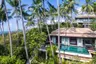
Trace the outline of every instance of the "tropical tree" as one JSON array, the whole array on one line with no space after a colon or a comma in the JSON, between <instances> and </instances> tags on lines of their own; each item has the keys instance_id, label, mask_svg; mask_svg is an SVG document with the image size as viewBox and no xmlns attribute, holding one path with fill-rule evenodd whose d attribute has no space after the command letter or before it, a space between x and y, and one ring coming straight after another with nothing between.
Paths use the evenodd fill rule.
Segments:
<instances>
[{"instance_id":1,"label":"tropical tree","mask_svg":"<svg viewBox=\"0 0 96 64\"><path fill-rule=\"evenodd\" d=\"M92 5L92 0L85 0L86 2L82 7L82 11L88 14L88 22L89 20L89 14L93 12L94 10L93 6ZM86 27L86 26L85 25L85 27Z\"/></svg>"},{"instance_id":2,"label":"tropical tree","mask_svg":"<svg viewBox=\"0 0 96 64\"><path fill-rule=\"evenodd\" d=\"M60 6L59 8L60 4L59 0L57 0L57 4L58 8L57 10L58 16L58 48L59 54L58 52L59 60L59 64L61 64L61 61L60 56L61 58L60 53Z\"/></svg>"},{"instance_id":3,"label":"tropical tree","mask_svg":"<svg viewBox=\"0 0 96 64\"><path fill-rule=\"evenodd\" d=\"M64 19L66 23L64 25L68 28L70 24L67 24L71 22L68 22L70 18L69 14L69 10L67 1L64 0L60 7L60 14L63 19Z\"/></svg>"},{"instance_id":4,"label":"tropical tree","mask_svg":"<svg viewBox=\"0 0 96 64\"><path fill-rule=\"evenodd\" d=\"M96 1L95 0L92 4L92 6L94 10L93 11L96 17ZM91 28L94 30L96 30L95 26L96 28L96 22L92 22ZM92 21L96 21L96 18L95 19Z\"/></svg>"},{"instance_id":5,"label":"tropical tree","mask_svg":"<svg viewBox=\"0 0 96 64\"><path fill-rule=\"evenodd\" d=\"M90 27L94 32L96 29L96 19L93 19L90 24L91 24Z\"/></svg>"},{"instance_id":6,"label":"tropical tree","mask_svg":"<svg viewBox=\"0 0 96 64\"><path fill-rule=\"evenodd\" d=\"M56 19L57 15L57 10L54 6L54 4L53 6L50 2L46 2L48 3L48 8L49 6L48 11L49 18L51 18L51 20L50 21L55 24L53 25L52 29L56 29L56 25L55 27L56 22L54 20Z\"/></svg>"},{"instance_id":7,"label":"tropical tree","mask_svg":"<svg viewBox=\"0 0 96 64\"><path fill-rule=\"evenodd\" d=\"M75 8L76 5L78 5L75 0L67 0L66 4L70 4L66 6L68 8L67 12L69 13L69 17L71 14L71 18L70 19L72 27L73 27L73 23L72 25L73 21L73 13L77 13L77 10Z\"/></svg>"},{"instance_id":8,"label":"tropical tree","mask_svg":"<svg viewBox=\"0 0 96 64\"><path fill-rule=\"evenodd\" d=\"M29 64L30 64L29 60L28 49L27 51L26 40L26 35L24 23L23 13L22 12L21 2L22 1L18 0L19 2L20 12L21 18L23 29L23 36L25 49L26 54L26 58Z\"/></svg>"},{"instance_id":9,"label":"tropical tree","mask_svg":"<svg viewBox=\"0 0 96 64\"><path fill-rule=\"evenodd\" d=\"M18 13L19 1L17 0L7 0L7 1L14 9L14 11L13 11L11 16L15 15L16 19L17 29L17 44L19 44L18 37L19 39L18 34L19 29L18 18L19 14Z\"/></svg>"},{"instance_id":10,"label":"tropical tree","mask_svg":"<svg viewBox=\"0 0 96 64\"><path fill-rule=\"evenodd\" d=\"M49 29L47 24L47 21L46 20L49 18L48 10L44 7L45 5L44 5L44 2L45 0L40 0L39 2L38 0L33 0L33 5L30 7L30 10L33 13L30 15L30 17L29 17L31 19L31 21L34 21L34 19L38 19L39 30L43 28L41 28L41 24L40 24L42 20L43 22L46 25L46 30L47 30L48 38L50 43L50 46L51 46L51 50L54 51L52 50L52 42L51 42L51 38L49 34ZM52 52L53 57L54 56L54 53ZM39 22L40 22L40 23ZM41 31L42 31L42 30Z\"/></svg>"},{"instance_id":11,"label":"tropical tree","mask_svg":"<svg viewBox=\"0 0 96 64\"><path fill-rule=\"evenodd\" d=\"M11 16L15 16L16 20L17 28L17 44L19 44L19 36L18 38L19 34L18 36L19 26L18 21L20 17L20 12L19 5L19 1L17 0L7 0L7 1L14 9L14 10L11 15ZM24 18L25 20L27 15L28 16L27 12L25 12L24 7L28 5L24 4L22 5L21 6L22 10L22 14Z\"/></svg>"},{"instance_id":12,"label":"tropical tree","mask_svg":"<svg viewBox=\"0 0 96 64\"><path fill-rule=\"evenodd\" d=\"M45 23L47 31L49 41L52 53L53 58L54 56L54 52L52 44L52 42L49 31L49 28L46 20L50 17L48 13L49 12L50 12L50 10L48 11L45 7L44 2L44 0L43 1L42 6L43 4L42 11L42 15L43 19L42 17L44 23ZM49 2L48 3L51 5ZM51 7L51 6L50 5L50 7Z\"/></svg>"},{"instance_id":13,"label":"tropical tree","mask_svg":"<svg viewBox=\"0 0 96 64\"><path fill-rule=\"evenodd\" d=\"M17 58L14 56L10 58L9 56L0 56L0 64L25 64L25 62L24 61L19 59L20 58Z\"/></svg>"},{"instance_id":14,"label":"tropical tree","mask_svg":"<svg viewBox=\"0 0 96 64\"><path fill-rule=\"evenodd\" d=\"M92 6L93 6L94 11L93 11L95 14L96 16L96 2L93 2Z\"/></svg>"},{"instance_id":15,"label":"tropical tree","mask_svg":"<svg viewBox=\"0 0 96 64\"><path fill-rule=\"evenodd\" d=\"M6 45L5 42L4 31L4 22L2 20L1 24L2 28L1 30L3 31L1 32L2 34L4 44L4 47Z\"/></svg>"},{"instance_id":16,"label":"tropical tree","mask_svg":"<svg viewBox=\"0 0 96 64\"><path fill-rule=\"evenodd\" d=\"M29 11L31 11L32 12L29 18L30 19L33 21L35 20L36 21L35 24L37 21L38 27L40 32L42 32L42 25L41 27L42 19L41 21L42 13L42 0L33 0L33 2L31 6L29 7Z\"/></svg>"},{"instance_id":17,"label":"tropical tree","mask_svg":"<svg viewBox=\"0 0 96 64\"><path fill-rule=\"evenodd\" d=\"M2 28L1 26L2 34L2 36L5 48L6 46L5 47L5 43L4 30L4 23L6 20L6 15L3 9L0 7L0 19Z\"/></svg>"},{"instance_id":18,"label":"tropical tree","mask_svg":"<svg viewBox=\"0 0 96 64\"><path fill-rule=\"evenodd\" d=\"M78 4L74 1L76 0L68 0L63 2L65 2L64 5L64 9L66 9L62 12L65 14L66 12L70 14L68 15L71 15L71 25L73 20L72 17L72 13L75 12L76 12L75 5L76 5ZM58 14L58 44L59 56L59 63L61 63L60 54L60 16L61 18L60 13L60 5L59 0L57 0L58 12L57 10ZM62 13L61 12L61 14L62 14ZM63 14L63 16L64 16L64 15Z\"/></svg>"},{"instance_id":19,"label":"tropical tree","mask_svg":"<svg viewBox=\"0 0 96 64\"><path fill-rule=\"evenodd\" d=\"M37 63L38 60L38 61L40 56L42 56L42 55L39 55L39 53L42 52L40 50L42 48L42 45L44 45L47 37L46 34L43 32L41 33L38 32L38 28L34 28L30 30L26 33L27 41L29 43L27 45L28 45L29 55L30 55L30 59L31 59L31 61L33 64ZM42 57L43 58L43 57ZM35 61L36 61L36 62ZM34 63L35 62L35 63Z\"/></svg>"},{"instance_id":20,"label":"tropical tree","mask_svg":"<svg viewBox=\"0 0 96 64\"><path fill-rule=\"evenodd\" d=\"M13 56L12 49L12 41L10 28L10 23L9 20L8 15L7 11L8 13L6 6L6 5L5 1L7 0L2 0L1 3L1 7L4 11L6 15L4 16L6 16L6 20L8 23L9 34L10 44L10 56L12 57Z\"/></svg>"},{"instance_id":21,"label":"tropical tree","mask_svg":"<svg viewBox=\"0 0 96 64\"><path fill-rule=\"evenodd\" d=\"M93 10L92 4L92 0L85 0L86 2L86 4L82 6L82 11L89 14L89 13L93 12L94 8Z\"/></svg>"}]
</instances>

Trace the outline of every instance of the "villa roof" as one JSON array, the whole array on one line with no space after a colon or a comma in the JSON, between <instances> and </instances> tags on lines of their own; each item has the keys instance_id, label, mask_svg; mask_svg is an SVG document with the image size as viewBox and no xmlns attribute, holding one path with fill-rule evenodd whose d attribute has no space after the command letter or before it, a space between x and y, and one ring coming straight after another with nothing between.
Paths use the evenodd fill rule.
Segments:
<instances>
[{"instance_id":1,"label":"villa roof","mask_svg":"<svg viewBox=\"0 0 96 64\"><path fill-rule=\"evenodd\" d=\"M88 14L90 15L87 14L85 15L79 15L76 17L74 18L77 19L89 19L87 18L91 19L95 19L96 17L96 15L92 14Z\"/></svg>"},{"instance_id":2,"label":"villa roof","mask_svg":"<svg viewBox=\"0 0 96 64\"><path fill-rule=\"evenodd\" d=\"M90 28L60 28L60 36L73 37L85 37L92 38L96 38L96 32L92 31ZM58 29L54 31L49 35L58 36Z\"/></svg>"}]
</instances>

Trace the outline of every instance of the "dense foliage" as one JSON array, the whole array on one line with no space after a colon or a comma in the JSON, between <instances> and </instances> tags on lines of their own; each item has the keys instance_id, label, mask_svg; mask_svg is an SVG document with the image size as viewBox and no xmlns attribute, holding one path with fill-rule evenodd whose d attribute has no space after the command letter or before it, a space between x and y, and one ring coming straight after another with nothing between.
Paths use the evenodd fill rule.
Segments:
<instances>
[{"instance_id":1,"label":"dense foliage","mask_svg":"<svg viewBox=\"0 0 96 64\"><path fill-rule=\"evenodd\" d=\"M90 28L94 31L96 30L96 19L93 19L91 22Z\"/></svg>"},{"instance_id":2,"label":"dense foliage","mask_svg":"<svg viewBox=\"0 0 96 64\"><path fill-rule=\"evenodd\" d=\"M14 56L13 57L7 56L0 56L0 64L25 64L25 62L24 61L19 59Z\"/></svg>"},{"instance_id":3,"label":"dense foliage","mask_svg":"<svg viewBox=\"0 0 96 64\"><path fill-rule=\"evenodd\" d=\"M0 64L25 64L29 62L29 60L31 64L59 64L59 59L57 58L60 58L56 52L57 48L57 46L52 44L51 40L50 33L54 30L62 28L79 27L84 27L83 23L76 23L74 18L73 20L73 15L76 15L78 13L76 7L80 4L75 1L77 0L61 0L61 3L56 6L50 3L49 0L32 0L32 5L28 6L25 4L22 3L22 0L1 0L0 7L0 29L2 33L0 36ZM85 0L85 4L80 8L82 8L82 12L85 13L90 14L91 12L95 14L96 16L96 1L90 0ZM61 59L61 64L96 64L96 54L94 54L92 61L91 61L87 63L80 62L77 58L74 61L72 60ZM15 18L16 20L16 28L17 28L16 32L11 32L10 26L10 22L9 22L12 17L12 19ZM4 23L7 22L8 24L8 28L9 32L8 34L4 34ZM96 22L94 21L95 22L91 22L90 27L92 30L96 31ZM22 26L23 28L21 32L19 30L19 23L20 19L22 22ZM39 51L44 44L46 50L44 51ZM9 10L7 7L8 3L12 8L12 10ZM65 22L61 22L61 18L62 18L66 21ZM48 24L49 22L46 20L49 20L49 18L51 22L50 22L52 24ZM48 45L45 44L47 40L48 39L49 39L48 43L47 42ZM25 25L24 21L27 21L27 24ZM56 22L54 21L58 19L59 19L58 22ZM28 27L33 27L31 28L27 30ZM59 0L56 1L59 3ZM88 20L89 22L89 18L88 16ZM49 42L51 43L49 44L48 44ZM60 40L59 38L58 41ZM46 6L45 4L46 2ZM58 5L58 9L57 7ZM58 14L57 12L58 10ZM59 25L60 23L60 27ZM28 10L27 8L28 7Z\"/></svg>"},{"instance_id":4,"label":"dense foliage","mask_svg":"<svg viewBox=\"0 0 96 64\"><path fill-rule=\"evenodd\" d=\"M6 64L6 63L9 64L25 64L26 60L26 56L24 48L23 34L20 32L19 33L19 43L18 45L17 40L16 36L17 38L16 34L18 34L14 32L13 34L12 32L12 41L14 42L13 45L13 52L14 56L11 58L9 55L9 43L8 39L9 41L8 35L4 36L6 37L6 47L3 46L3 43L4 42L1 42L2 45L0 45L0 52L1 58L0 56L1 61L0 59L1 64ZM35 56L36 58L39 52L40 46L45 43L47 37L45 33L44 32L40 33L37 28L33 28L35 29L32 29L26 32L28 33L26 33L27 41L28 50L30 57L33 57L31 59L35 58ZM2 39L1 37L0 41L2 41ZM9 59L7 62L8 57ZM3 63L4 61L5 63Z\"/></svg>"}]
</instances>

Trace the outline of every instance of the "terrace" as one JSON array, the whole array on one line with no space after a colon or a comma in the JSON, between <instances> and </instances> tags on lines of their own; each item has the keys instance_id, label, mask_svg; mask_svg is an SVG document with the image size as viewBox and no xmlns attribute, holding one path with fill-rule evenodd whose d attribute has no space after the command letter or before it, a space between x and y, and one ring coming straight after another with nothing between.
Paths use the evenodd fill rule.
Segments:
<instances>
[{"instance_id":1,"label":"terrace","mask_svg":"<svg viewBox=\"0 0 96 64\"><path fill-rule=\"evenodd\" d=\"M67 55L68 58L68 54L70 56L79 56L79 57L82 61L82 57L86 59L86 57L88 61L89 60L93 57L92 56L91 54L96 51L95 50L96 44L95 46L96 42L96 32L93 31L89 28L61 28L60 31L60 40L61 46L60 47L60 52L62 56L61 55L62 58ZM54 44L57 44L58 40L58 29L54 31L49 35L51 35L52 41ZM57 50L56 52L58 53L59 51Z\"/></svg>"}]
</instances>

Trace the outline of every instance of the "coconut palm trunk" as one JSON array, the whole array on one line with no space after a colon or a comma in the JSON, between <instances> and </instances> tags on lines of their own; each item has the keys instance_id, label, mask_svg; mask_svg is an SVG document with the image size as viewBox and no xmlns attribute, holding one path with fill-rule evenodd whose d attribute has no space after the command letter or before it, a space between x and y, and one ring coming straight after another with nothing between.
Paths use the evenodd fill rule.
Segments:
<instances>
[{"instance_id":1,"label":"coconut palm trunk","mask_svg":"<svg viewBox=\"0 0 96 64\"><path fill-rule=\"evenodd\" d=\"M60 11L59 4L59 0L57 0L57 4L58 8L57 12L58 14L58 49L59 53L58 51L59 60L59 64L61 64L61 60L60 51Z\"/></svg>"},{"instance_id":2,"label":"coconut palm trunk","mask_svg":"<svg viewBox=\"0 0 96 64\"><path fill-rule=\"evenodd\" d=\"M18 8L19 4L18 0L7 0L7 2L13 9L14 7L14 11L12 13L12 17L14 14L16 19L16 23L17 27L16 25L17 35L16 33L17 39L17 46L19 43L19 37L18 33L19 29L18 20L18 14L19 16L18 12Z\"/></svg>"},{"instance_id":3,"label":"coconut palm trunk","mask_svg":"<svg viewBox=\"0 0 96 64\"><path fill-rule=\"evenodd\" d=\"M52 41L49 33L49 29L47 23L46 26L47 31L50 44L52 53L53 58L54 57L54 53L52 45Z\"/></svg>"},{"instance_id":4,"label":"coconut palm trunk","mask_svg":"<svg viewBox=\"0 0 96 64\"><path fill-rule=\"evenodd\" d=\"M3 21L1 27L2 25L2 35L4 46L5 48L6 46L4 34L4 24Z\"/></svg>"},{"instance_id":5,"label":"coconut palm trunk","mask_svg":"<svg viewBox=\"0 0 96 64\"><path fill-rule=\"evenodd\" d=\"M41 34L42 30L41 23L41 18L39 14L38 17L39 15L38 24L39 31Z\"/></svg>"},{"instance_id":6,"label":"coconut palm trunk","mask_svg":"<svg viewBox=\"0 0 96 64\"><path fill-rule=\"evenodd\" d=\"M16 21L17 29L17 45L19 45L19 32L18 34L19 30L18 19L16 17Z\"/></svg>"},{"instance_id":7,"label":"coconut palm trunk","mask_svg":"<svg viewBox=\"0 0 96 64\"><path fill-rule=\"evenodd\" d=\"M10 43L10 52L11 58L13 56L12 49L12 39L11 35L10 24L7 11L6 5L5 1L7 0L1 0L4 2L4 6L6 15L6 17L8 24L9 35Z\"/></svg>"},{"instance_id":8,"label":"coconut palm trunk","mask_svg":"<svg viewBox=\"0 0 96 64\"><path fill-rule=\"evenodd\" d=\"M51 39L49 31L48 24L46 22L46 25L45 23L46 27L48 35L49 42L51 47L52 55L54 58L54 53L52 45ZM43 21L45 21L45 17L46 19L45 14L45 10L43 10L44 16L43 17ZM42 4L43 2L43 8L45 8L44 1L45 0L43 0ZM47 53L47 52L46 51L46 53Z\"/></svg>"},{"instance_id":9,"label":"coconut palm trunk","mask_svg":"<svg viewBox=\"0 0 96 64\"><path fill-rule=\"evenodd\" d=\"M18 15L16 11L16 19L17 31L17 45L19 45L19 34L18 31L19 33L19 28L18 19ZM17 11L17 8L14 9Z\"/></svg>"},{"instance_id":10,"label":"coconut palm trunk","mask_svg":"<svg viewBox=\"0 0 96 64\"><path fill-rule=\"evenodd\" d=\"M30 64L29 59L27 47L26 44L27 46L26 41L26 35L24 23L22 14L21 1L19 0L20 10L21 18L23 29L23 36L25 49L26 55L26 59L28 60L28 64Z\"/></svg>"},{"instance_id":11,"label":"coconut palm trunk","mask_svg":"<svg viewBox=\"0 0 96 64\"><path fill-rule=\"evenodd\" d=\"M73 28L74 27L73 22L73 20L72 17L73 19L72 14L72 9L71 11L71 27Z\"/></svg>"}]
</instances>

